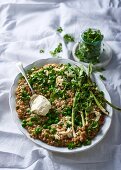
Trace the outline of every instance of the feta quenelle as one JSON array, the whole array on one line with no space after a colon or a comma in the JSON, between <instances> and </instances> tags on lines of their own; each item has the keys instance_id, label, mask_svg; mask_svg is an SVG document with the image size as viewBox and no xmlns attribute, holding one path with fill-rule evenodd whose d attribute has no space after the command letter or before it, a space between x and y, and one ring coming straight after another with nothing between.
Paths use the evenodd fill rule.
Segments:
<instances>
[{"instance_id":1,"label":"feta quenelle","mask_svg":"<svg viewBox=\"0 0 121 170\"><path fill-rule=\"evenodd\" d=\"M46 115L49 111L51 107L51 104L48 99L41 95L37 95L36 94L32 95L30 103L31 111L37 114L42 116L46 116Z\"/></svg>"},{"instance_id":2,"label":"feta quenelle","mask_svg":"<svg viewBox=\"0 0 121 170\"><path fill-rule=\"evenodd\" d=\"M34 93L33 89L30 84L25 73L23 66L21 62L17 62L19 63L16 63L16 65L21 73L24 77L29 86L30 89L33 95L32 96L30 102L31 111L37 114L42 116L46 116L46 115L49 111L50 107L51 109L51 104L48 99L41 95L38 95Z\"/></svg>"}]
</instances>

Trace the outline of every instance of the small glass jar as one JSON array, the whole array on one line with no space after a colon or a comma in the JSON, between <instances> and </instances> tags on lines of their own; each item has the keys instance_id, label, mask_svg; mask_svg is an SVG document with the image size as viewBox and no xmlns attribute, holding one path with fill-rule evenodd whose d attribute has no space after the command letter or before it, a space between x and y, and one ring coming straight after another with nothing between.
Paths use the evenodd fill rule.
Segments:
<instances>
[{"instance_id":1,"label":"small glass jar","mask_svg":"<svg viewBox=\"0 0 121 170\"><path fill-rule=\"evenodd\" d=\"M89 28L88 30L84 31L81 35L81 41L78 46L78 48L75 54L76 54L76 55L80 60L81 61L88 63L90 63L94 64L99 63L99 60L101 52L101 46L103 38L103 36L99 30L95 29L93 29ZM89 37L84 36L90 31L92 34L89 35L92 36L91 38ZM99 36L101 37L98 37L96 37L96 34ZM100 40L95 40L97 39L95 38L99 39L100 38ZM88 36L88 34L86 35ZM93 38L94 36L94 40Z\"/></svg>"}]
</instances>

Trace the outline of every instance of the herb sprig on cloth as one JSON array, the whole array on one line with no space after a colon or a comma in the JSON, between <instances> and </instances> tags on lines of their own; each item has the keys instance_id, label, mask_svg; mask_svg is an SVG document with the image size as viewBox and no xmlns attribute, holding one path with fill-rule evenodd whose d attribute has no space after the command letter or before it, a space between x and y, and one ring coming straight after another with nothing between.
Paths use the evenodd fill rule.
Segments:
<instances>
[{"instance_id":1,"label":"herb sprig on cloth","mask_svg":"<svg viewBox=\"0 0 121 170\"><path fill-rule=\"evenodd\" d=\"M55 51L50 51L50 54L54 57L58 55L58 53L62 52L62 43L57 44L59 45L53 50Z\"/></svg>"}]
</instances>

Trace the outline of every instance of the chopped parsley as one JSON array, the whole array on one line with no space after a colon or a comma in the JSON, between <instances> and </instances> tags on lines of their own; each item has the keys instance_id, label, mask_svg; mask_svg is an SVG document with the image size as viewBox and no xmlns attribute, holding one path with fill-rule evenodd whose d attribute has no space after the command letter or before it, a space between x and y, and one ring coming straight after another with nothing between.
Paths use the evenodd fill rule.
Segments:
<instances>
[{"instance_id":1,"label":"chopped parsley","mask_svg":"<svg viewBox=\"0 0 121 170\"><path fill-rule=\"evenodd\" d=\"M84 146L90 145L91 144L91 140L87 139L84 143Z\"/></svg>"},{"instance_id":2,"label":"chopped parsley","mask_svg":"<svg viewBox=\"0 0 121 170\"><path fill-rule=\"evenodd\" d=\"M57 28L57 32L61 33L63 31L62 27L58 27L60 28Z\"/></svg>"},{"instance_id":3,"label":"chopped parsley","mask_svg":"<svg viewBox=\"0 0 121 170\"><path fill-rule=\"evenodd\" d=\"M25 101L30 99L30 96L28 92L27 92L24 88L21 94L21 98L24 102Z\"/></svg>"},{"instance_id":4,"label":"chopped parsley","mask_svg":"<svg viewBox=\"0 0 121 170\"><path fill-rule=\"evenodd\" d=\"M42 49L41 48L40 53L44 53L44 49Z\"/></svg>"},{"instance_id":5,"label":"chopped parsley","mask_svg":"<svg viewBox=\"0 0 121 170\"><path fill-rule=\"evenodd\" d=\"M50 51L50 54L54 57L58 55L58 53L62 52L62 43L57 44L59 45L53 50L55 51Z\"/></svg>"},{"instance_id":6,"label":"chopped parsley","mask_svg":"<svg viewBox=\"0 0 121 170\"><path fill-rule=\"evenodd\" d=\"M105 81L107 79L102 75L100 75L100 78Z\"/></svg>"},{"instance_id":7,"label":"chopped parsley","mask_svg":"<svg viewBox=\"0 0 121 170\"><path fill-rule=\"evenodd\" d=\"M63 38L64 38L65 43L69 44L67 43L71 42L74 42L74 37L69 34L65 34Z\"/></svg>"},{"instance_id":8,"label":"chopped parsley","mask_svg":"<svg viewBox=\"0 0 121 170\"><path fill-rule=\"evenodd\" d=\"M68 146L67 144L68 149L73 149L77 146L73 143L75 142L70 142L69 144L68 142Z\"/></svg>"}]
</instances>

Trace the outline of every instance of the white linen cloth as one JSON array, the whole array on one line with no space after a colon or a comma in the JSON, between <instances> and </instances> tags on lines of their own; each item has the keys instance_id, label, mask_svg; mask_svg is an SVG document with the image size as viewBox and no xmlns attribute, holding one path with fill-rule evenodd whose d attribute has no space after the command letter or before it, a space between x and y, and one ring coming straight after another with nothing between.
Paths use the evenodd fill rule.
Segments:
<instances>
[{"instance_id":1,"label":"white linen cloth","mask_svg":"<svg viewBox=\"0 0 121 170\"><path fill-rule=\"evenodd\" d=\"M78 40L81 32L89 27L99 28L104 35L107 42L111 47L113 51L113 57L110 64L106 68L103 74L108 79L104 82L112 99L112 103L121 107L121 0L70 0L25 0L2 0L0 3L0 170L18 170L22 169L29 170L121 170L121 113L114 110L114 113L111 126L109 131L103 140L93 148L87 151L81 153L68 155L56 153L52 153L36 145L24 136L17 127L12 118L9 105L9 91L13 81L18 72L15 63L18 61L22 61L25 66L40 58L50 57L49 51L55 48L59 42L63 42L63 49L62 58L69 58L68 53L61 37L56 32L56 30L60 25L66 33L71 33ZM45 48L45 54L40 54L39 50ZM71 46L67 48L71 49Z\"/></svg>"}]
</instances>

